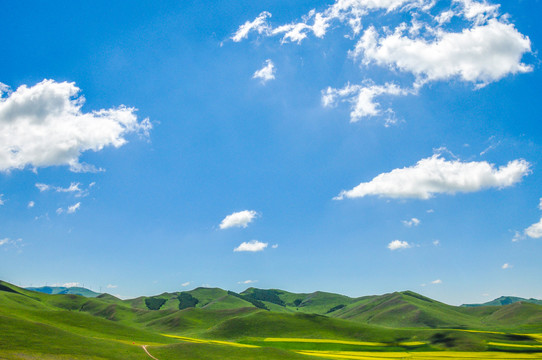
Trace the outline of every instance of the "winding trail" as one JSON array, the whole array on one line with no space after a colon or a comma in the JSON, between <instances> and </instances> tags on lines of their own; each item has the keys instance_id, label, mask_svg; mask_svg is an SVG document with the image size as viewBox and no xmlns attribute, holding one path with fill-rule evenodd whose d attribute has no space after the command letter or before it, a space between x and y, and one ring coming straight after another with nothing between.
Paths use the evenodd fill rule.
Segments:
<instances>
[{"instance_id":1,"label":"winding trail","mask_svg":"<svg viewBox=\"0 0 542 360\"><path fill-rule=\"evenodd\" d=\"M145 352L146 352L148 356L155 360L159 360L157 358L150 354L148 350L147 349L147 345L141 345L141 346Z\"/></svg>"}]
</instances>

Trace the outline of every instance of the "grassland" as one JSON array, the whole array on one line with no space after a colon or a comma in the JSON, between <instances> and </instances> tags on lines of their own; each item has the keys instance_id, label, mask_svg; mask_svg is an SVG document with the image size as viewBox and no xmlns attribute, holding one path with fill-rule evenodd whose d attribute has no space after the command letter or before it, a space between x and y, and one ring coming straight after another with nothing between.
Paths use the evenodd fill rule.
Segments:
<instances>
[{"instance_id":1,"label":"grassland","mask_svg":"<svg viewBox=\"0 0 542 360\"><path fill-rule=\"evenodd\" d=\"M160 360L177 359L461 359L542 359L542 306L530 303L514 303L504 306L456 307L444 304L411 292L354 298L328 293L297 294L279 290L248 289L239 295L219 289L198 288L185 293L170 293L128 300L122 300L106 294L91 298L70 294L52 295L25 290L0 281L0 359L150 359L141 346L146 345L150 354Z\"/></svg>"}]
</instances>

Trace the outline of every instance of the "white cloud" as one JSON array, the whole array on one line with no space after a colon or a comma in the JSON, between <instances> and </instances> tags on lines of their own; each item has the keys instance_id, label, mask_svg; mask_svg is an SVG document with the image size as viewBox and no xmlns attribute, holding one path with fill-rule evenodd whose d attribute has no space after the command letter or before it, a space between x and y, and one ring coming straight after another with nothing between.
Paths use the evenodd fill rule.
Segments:
<instances>
[{"instance_id":1,"label":"white cloud","mask_svg":"<svg viewBox=\"0 0 542 360\"><path fill-rule=\"evenodd\" d=\"M430 209L425 212L429 213L434 213L434 210L432 209Z\"/></svg>"},{"instance_id":2,"label":"white cloud","mask_svg":"<svg viewBox=\"0 0 542 360\"><path fill-rule=\"evenodd\" d=\"M0 194L0 206L4 205L5 204L4 195L5 194Z\"/></svg>"},{"instance_id":3,"label":"white cloud","mask_svg":"<svg viewBox=\"0 0 542 360\"><path fill-rule=\"evenodd\" d=\"M107 287L109 289L114 289L118 287L117 285L108 284Z\"/></svg>"},{"instance_id":4,"label":"white cloud","mask_svg":"<svg viewBox=\"0 0 542 360\"><path fill-rule=\"evenodd\" d=\"M189 281L187 282L185 282L180 285L183 287L188 287L186 286L190 285L191 282Z\"/></svg>"},{"instance_id":5,"label":"white cloud","mask_svg":"<svg viewBox=\"0 0 542 360\"><path fill-rule=\"evenodd\" d=\"M0 247L5 247L6 249L10 247L19 248L23 246L23 242L21 238L16 239L6 238L2 238L4 239L0 239Z\"/></svg>"},{"instance_id":6,"label":"white cloud","mask_svg":"<svg viewBox=\"0 0 542 360\"><path fill-rule=\"evenodd\" d=\"M518 231L515 231L514 235L512 239L512 242L517 242L524 239L525 237L525 235Z\"/></svg>"},{"instance_id":7,"label":"white cloud","mask_svg":"<svg viewBox=\"0 0 542 360\"><path fill-rule=\"evenodd\" d=\"M259 79L263 82L261 83L266 83L267 81L275 79L275 73L276 71L273 63L269 58L265 63L266 65L262 68L256 71L253 75L253 79Z\"/></svg>"},{"instance_id":8,"label":"white cloud","mask_svg":"<svg viewBox=\"0 0 542 360\"><path fill-rule=\"evenodd\" d=\"M75 197L84 197L89 195L89 189L95 185L95 182L90 183L87 189L80 189L81 183L77 182L71 182L69 187L64 188L59 186L55 186L41 183L36 183L35 186L42 192L53 190L57 192L64 193L71 193L75 194Z\"/></svg>"},{"instance_id":9,"label":"white cloud","mask_svg":"<svg viewBox=\"0 0 542 360\"><path fill-rule=\"evenodd\" d=\"M23 169L28 166L35 168L68 165L73 172L98 171L94 166L78 162L80 155L86 151L99 151L107 146L120 147L127 142L125 136L130 133L142 133L146 135L152 127L148 119L138 122L135 108L126 107L122 105L116 108L104 109L85 113L81 110L85 100L74 83L63 82L59 84L53 80L45 80L31 87L23 85L6 97L0 98L0 170L7 171L14 169Z\"/></svg>"},{"instance_id":10,"label":"white cloud","mask_svg":"<svg viewBox=\"0 0 542 360\"><path fill-rule=\"evenodd\" d=\"M243 210L245 211L236 212L229 215L225 217L219 225L220 229L225 229L233 227L241 227L246 228L250 222L252 222L258 215L257 211L251 210Z\"/></svg>"},{"instance_id":11,"label":"white cloud","mask_svg":"<svg viewBox=\"0 0 542 360\"><path fill-rule=\"evenodd\" d=\"M47 191L51 189L51 186L46 184L40 183L36 183L35 185L39 190L41 192Z\"/></svg>"},{"instance_id":12,"label":"white cloud","mask_svg":"<svg viewBox=\"0 0 542 360\"><path fill-rule=\"evenodd\" d=\"M274 249L278 248L280 246L277 244L273 244L272 247Z\"/></svg>"},{"instance_id":13,"label":"white cloud","mask_svg":"<svg viewBox=\"0 0 542 360\"><path fill-rule=\"evenodd\" d=\"M403 220L402 223L406 226L408 227L417 226L420 224L420 220L416 218L412 218L411 220Z\"/></svg>"},{"instance_id":14,"label":"white cloud","mask_svg":"<svg viewBox=\"0 0 542 360\"><path fill-rule=\"evenodd\" d=\"M395 240L394 240L390 242L387 247L391 250L394 251L394 250L410 248L412 245L405 241Z\"/></svg>"},{"instance_id":15,"label":"white cloud","mask_svg":"<svg viewBox=\"0 0 542 360\"><path fill-rule=\"evenodd\" d=\"M530 39L516 30L513 24L504 23L496 19L492 19L486 24L463 30L458 33L438 31L436 40L428 41L423 38L412 39L404 34L405 27L398 27L394 33L380 37L374 27L369 27L356 45L355 50L351 53L354 58L361 58L364 64L374 63L381 66L390 67L414 74L417 78L418 83L437 80L445 80L456 77L464 81L483 85L498 80L507 75L532 71L532 67L521 62L522 55L531 51Z\"/></svg>"},{"instance_id":16,"label":"white cloud","mask_svg":"<svg viewBox=\"0 0 542 360\"><path fill-rule=\"evenodd\" d=\"M530 164L524 160L512 160L506 166L502 166L496 169L494 165L486 162L462 162L458 160L447 161L438 154L434 156L420 160L416 165L399 169L395 169L388 173L382 173L369 182L362 183L350 190L341 192L335 199L340 200L344 198L356 198L371 195L392 198L406 198L429 199L435 194L443 193L452 194L459 192L474 192L489 188L502 188L512 186L530 173Z\"/></svg>"},{"instance_id":17,"label":"white cloud","mask_svg":"<svg viewBox=\"0 0 542 360\"><path fill-rule=\"evenodd\" d=\"M80 207L81 203L79 202L71 206L69 206L66 212L69 214L72 214L76 212Z\"/></svg>"},{"instance_id":18,"label":"white cloud","mask_svg":"<svg viewBox=\"0 0 542 360\"><path fill-rule=\"evenodd\" d=\"M375 101L375 97L386 95L406 95L412 92L409 90L403 89L396 85L391 83L387 83L383 86L371 84L369 85L355 85L347 84L343 89L337 89L329 87L322 91L322 105L325 107L332 107L336 105L337 101L349 101L352 105L352 110L350 114L350 122L356 122L365 117L377 116L383 113L379 103ZM387 108L386 113L392 110Z\"/></svg>"},{"instance_id":19,"label":"white cloud","mask_svg":"<svg viewBox=\"0 0 542 360\"><path fill-rule=\"evenodd\" d=\"M244 281L239 281L238 284L251 284L256 283L259 281L257 280L246 280Z\"/></svg>"},{"instance_id":20,"label":"white cloud","mask_svg":"<svg viewBox=\"0 0 542 360\"><path fill-rule=\"evenodd\" d=\"M63 213L64 211L65 210L61 208L57 208L56 213L59 215Z\"/></svg>"},{"instance_id":21,"label":"white cloud","mask_svg":"<svg viewBox=\"0 0 542 360\"><path fill-rule=\"evenodd\" d=\"M513 267L514 266L508 263L504 263L506 264L503 264L501 268L504 269L508 269Z\"/></svg>"},{"instance_id":22,"label":"white cloud","mask_svg":"<svg viewBox=\"0 0 542 360\"><path fill-rule=\"evenodd\" d=\"M530 237L533 238L541 238L542 236L542 219L541 217L540 221L530 226L526 229L525 230L525 234Z\"/></svg>"},{"instance_id":23,"label":"white cloud","mask_svg":"<svg viewBox=\"0 0 542 360\"><path fill-rule=\"evenodd\" d=\"M433 281L432 280L431 284L442 284L442 280L438 279L437 279Z\"/></svg>"},{"instance_id":24,"label":"white cloud","mask_svg":"<svg viewBox=\"0 0 542 360\"><path fill-rule=\"evenodd\" d=\"M29 201L28 205L26 206L29 208L33 208L35 206L35 202L33 201Z\"/></svg>"},{"instance_id":25,"label":"white cloud","mask_svg":"<svg viewBox=\"0 0 542 360\"><path fill-rule=\"evenodd\" d=\"M62 284L63 287L71 288L72 287L76 287L80 286L80 283L76 282L70 282Z\"/></svg>"},{"instance_id":26,"label":"white cloud","mask_svg":"<svg viewBox=\"0 0 542 360\"><path fill-rule=\"evenodd\" d=\"M241 252L245 251L250 252L256 252L263 251L268 245L268 243L264 243L256 240L250 240L252 241L242 243L237 247L234 250L234 252Z\"/></svg>"},{"instance_id":27,"label":"white cloud","mask_svg":"<svg viewBox=\"0 0 542 360\"><path fill-rule=\"evenodd\" d=\"M255 31L260 34L269 33L269 27L267 23L267 18L272 16L268 11L264 11L255 19L252 22L248 21L240 27L236 32L231 38L235 42L239 42L247 37L251 31Z\"/></svg>"},{"instance_id":28,"label":"white cloud","mask_svg":"<svg viewBox=\"0 0 542 360\"><path fill-rule=\"evenodd\" d=\"M540 198L539 203L538 209L539 208L541 211L542 209L542 198Z\"/></svg>"},{"instance_id":29,"label":"white cloud","mask_svg":"<svg viewBox=\"0 0 542 360\"><path fill-rule=\"evenodd\" d=\"M440 240L436 239L438 240L435 240L432 242L434 246L439 246L440 244Z\"/></svg>"},{"instance_id":30,"label":"white cloud","mask_svg":"<svg viewBox=\"0 0 542 360\"><path fill-rule=\"evenodd\" d=\"M522 62L523 55L531 52L530 39L519 32L509 20L508 14L500 14L500 5L491 4L484 0L453 0L448 9L435 10L436 0L337 0L321 11L312 10L299 20L274 26L267 23L272 14L264 12L253 21L246 21L231 38L236 42L246 38L249 32L253 31L265 36L281 36L281 43L290 42L301 44L311 33L318 38L323 38L329 29L337 30L345 27L347 31L346 38L357 41L354 49L347 53L354 59L359 59L363 65L374 64L387 70L401 91L392 91L388 84L369 86L356 85L358 90L348 83L343 89L329 88L322 93L322 104L329 107L331 97L344 99L352 103L351 121L355 122L364 117L385 115L391 108L383 112L375 98L384 95L416 95L420 87L431 81L459 80L475 84L476 89L509 75L533 71L533 67ZM400 17L404 22L397 26L396 17ZM377 12L379 16L365 16ZM457 16L461 21L450 21ZM415 79L413 83L409 79L412 75ZM371 75L368 70L363 77Z\"/></svg>"}]
</instances>

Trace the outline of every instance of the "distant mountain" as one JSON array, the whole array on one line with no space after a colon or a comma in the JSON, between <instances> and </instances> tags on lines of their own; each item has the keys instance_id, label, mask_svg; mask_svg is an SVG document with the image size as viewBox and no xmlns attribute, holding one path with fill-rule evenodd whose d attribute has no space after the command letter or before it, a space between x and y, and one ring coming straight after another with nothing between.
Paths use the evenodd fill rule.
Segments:
<instances>
[{"instance_id":1,"label":"distant mountain","mask_svg":"<svg viewBox=\"0 0 542 360\"><path fill-rule=\"evenodd\" d=\"M509 305L518 302L522 302L531 303L535 304L542 305L542 300L532 299L534 298L527 299L519 297L507 296L502 296L486 303L478 304L464 304L460 306L464 307L468 307L491 306L498 306Z\"/></svg>"},{"instance_id":2,"label":"distant mountain","mask_svg":"<svg viewBox=\"0 0 542 360\"><path fill-rule=\"evenodd\" d=\"M42 293L55 295L56 294L67 294L78 295L91 298L97 297L101 294L82 287L56 287L44 286L42 287L32 287L24 288L28 290L40 292Z\"/></svg>"}]
</instances>

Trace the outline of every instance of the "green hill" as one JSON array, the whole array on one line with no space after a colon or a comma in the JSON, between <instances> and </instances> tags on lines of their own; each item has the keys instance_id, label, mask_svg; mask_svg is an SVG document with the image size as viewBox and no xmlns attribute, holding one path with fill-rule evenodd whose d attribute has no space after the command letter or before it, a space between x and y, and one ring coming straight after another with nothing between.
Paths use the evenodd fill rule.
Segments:
<instances>
[{"instance_id":1,"label":"green hill","mask_svg":"<svg viewBox=\"0 0 542 360\"><path fill-rule=\"evenodd\" d=\"M240 294L216 288L203 288L123 300L108 294L102 294L92 298L71 294L50 294L28 290L0 281L0 355L1 359L148 359L140 345L148 345L151 352L161 360L176 359L302 359L301 351L393 351L487 351L542 353L542 335L538 338L532 334L542 334L542 305L520 302L498 306L461 307L451 306L409 291L355 298L325 292L293 293L276 289L262 289L250 288Z\"/></svg>"},{"instance_id":2,"label":"green hill","mask_svg":"<svg viewBox=\"0 0 542 360\"><path fill-rule=\"evenodd\" d=\"M25 289L29 290L49 294L68 294L79 295L87 297L96 297L101 294L88 289L81 287L55 287L45 286L43 287L29 287Z\"/></svg>"},{"instance_id":3,"label":"green hill","mask_svg":"<svg viewBox=\"0 0 542 360\"><path fill-rule=\"evenodd\" d=\"M488 302L480 304L464 304L460 306L467 307L492 306L499 306L512 304L518 302L524 302L542 305L542 300L532 299L534 298L528 299L522 298L520 297L506 296L502 296L498 298Z\"/></svg>"}]
</instances>

